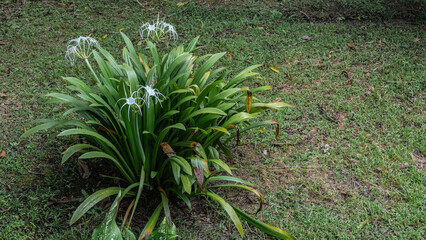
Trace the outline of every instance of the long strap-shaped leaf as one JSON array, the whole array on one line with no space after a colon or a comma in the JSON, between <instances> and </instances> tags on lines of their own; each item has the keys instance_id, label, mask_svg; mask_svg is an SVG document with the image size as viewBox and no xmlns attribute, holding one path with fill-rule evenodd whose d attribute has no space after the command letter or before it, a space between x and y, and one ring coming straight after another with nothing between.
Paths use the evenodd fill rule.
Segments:
<instances>
[{"instance_id":1,"label":"long strap-shaped leaf","mask_svg":"<svg viewBox=\"0 0 426 240\"><path fill-rule=\"evenodd\" d=\"M93 151L85 153L78 158L83 159L102 158L108 159L113 163L124 177L126 180L127 181L131 183L134 179L133 180L131 176L133 176L134 175L129 176L129 174L132 174L132 171L130 170L128 165L124 165L124 168L123 166L115 157L108 154L104 152L100 151ZM126 170L127 168L127 172Z\"/></svg>"},{"instance_id":2,"label":"long strap-shaped leaf","mask_svg":"<svg viewBox=\"0 0 426 240\"><path fill-rule=\"evenodd\" d=\"M197 43L200 36L198 36L194 38L188 45L185 50L188 52L189 52L193 51L195 46Z\"/></svg>"},{"instance_id":3,"label":"long strap-shaped leaf","mask_svg":"<svg viewBox=\"0 0 426 240\"><path fill-rule=\"evenodd\" d=\"M62 164L66 162L72 155L78 152L80 152L84 149L85 149L89 148L94 149L99 151L100 149L92 145L88 144L75 144L70 147L65 151L63 153L63 157L61 161Z\"/></svg>"},{"instance_id":4,"label":"long strap-shaped leaf","mask_svg":"<svg viewBox=\"0 0 426 240\"><path fill-rule=\"evenodd\" d=\"M121 187L111 187L109 188L103 189L96 192L91 195L82 203L80 205L76 210L73 215L70 221L70 226L74 223L80 218L90 209L96 204L100 201L110 196L117 194L121 191Z\"/></svg>"},{"instance_id":5,"label":"long strap-shaped leaf","mask_svg":"<svg viewBox=\"0 0 426 240\"><path fill-rule=\"evenodd\" d=\"M249 191L254 193L259 197L260 201L259 207L257 211L256 210L256 214L260 211L262 210L263 204L263 197L258 190L255 189L251 187L243 185L237 184L220 184L222 185L217 185L209 186L208 189L214 188L231 187L241 188Z\"/></svg>"},{"instance_id":6,"label":"long strap-shaped leaf","mask_svg":"<svg viewBox=\"0 0 426 240\"><path fill-rule=\"evenodd\" d=\"M239 216L248 222L248 223L264 232L272 236L276 237L280 239L291 240L296 240L296 238L287 232L278 228L265 223L258 220L252 217L246 213L236 207L232 205L231 204L232 207Z\"/></svg>"},{"instance_id":7,"label":"long strap-shaped leaf","mask_svg":"<svg viewBox=\"0 0 426 240\"><path fill-rule=\"evenodd\" d=\"M241 236L244 237L244 234L241 222L237 215L232 206L219 196L211 192L208 192L207 190L206 195L208 196L219 203L224 209L226 211L236 227Z\"/></svg>"},{"instance_id":8,"label":"long strap-shaped leaf","mask_svg":"<svg viewBox=\"0 0 426 240\"><path fill-rule=\"evenodd\" d=\"M185 122L191 118L192 118L198 115L203 114L214 114L226 116L227 114L221 110L216 108L203 108L198 110L197 110L192 113L184 118L181 122Z\"/></svg>"},{"instance_id":9,"label":"long strap-shaped leaf","mask_svg":"<svg viewBox=\"0 0 426 240\"><path fill-rule=\"evenodd\" d=\"M206 184L213 181L228 181L240 183L248 185L253 187L254 185L248 182L236 177L230 176L212 176L214 177L210 177L206 180Z\"/></svg>"},{"instance_id":10,"label":"long strap-shaped leaf","mask_svg":"<svg viewBox=\"0 0 426 240\"><path fill-rule=\"evenodd\" d=\"M137 194L135 201L135 203L133 207L131 215L129 220L128 227L130 227L130 224L134 214L139 200L141 195L144 183L145 176L145 172L142 167L141 170L141 172L139 186Z\"/></svg>"},{"instance_id":11,"label":"long strap-shaped leaf","mask_svg":"<svg viewBox=\"0 0 426 240\"><path fill-rule=\"evenodd\" d=\"M154 212L149 219L147 223L142 231L140 236L139 236L138 240L141 240L145 238L150 236L156 224L160 214L163 207L163 203L161 202L158 206L154 211Z\"/></svg>"}]
</instances>

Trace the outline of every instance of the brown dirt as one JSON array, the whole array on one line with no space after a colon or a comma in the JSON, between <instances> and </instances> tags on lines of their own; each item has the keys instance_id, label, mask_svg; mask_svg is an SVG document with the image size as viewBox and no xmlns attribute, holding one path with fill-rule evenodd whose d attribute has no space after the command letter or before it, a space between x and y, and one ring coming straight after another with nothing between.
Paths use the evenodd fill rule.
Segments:
<instances>
[{"instance_id":1,"label":"brown dirt","mask_svg":"<svg viewBox=\"0 0 426 240\"><path fill-rule=\"evenodd\" d=\"M412 159L414 163L414 164L418 170L423 170L426 165L426 157L419 151L416 150L411 153L411 155Z\"/></svg>"}]
</instances>

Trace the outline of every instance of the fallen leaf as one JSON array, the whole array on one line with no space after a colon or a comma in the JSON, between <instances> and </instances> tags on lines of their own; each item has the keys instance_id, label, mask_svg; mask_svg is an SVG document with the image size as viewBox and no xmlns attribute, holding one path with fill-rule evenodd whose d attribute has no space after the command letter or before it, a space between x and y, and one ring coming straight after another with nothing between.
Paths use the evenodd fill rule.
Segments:
<instances>
[{"instance_id":1,"label":"fallen leaf","mask_svg":"<svg viewBox=\"0 0 426 240\"><path fill-rule=\"evenodd\" d=\"M84 161L79 159L77 162L78 167L79 167L78 169L80 174L83 179L87 179L90 175L90 171L88 165Z\"/></svg>"},{"instance_id":2,"label":"fallen leaf","mask_svg":"<svg viewBox=\"0 0 426 240\"><path fill-rule=\"evenodd\" d=\"M124 30L124 28L120 28L119 31L122 32L120 31Z\"/></svg>"},{"instance_id":3,"label":"fallen leaf","mask_svg":"<svg viewBox=\"0 0 426 240\"><path fill-rule=\"evenodd\" d=\"M348 79L350 79L350 77L348 73L349 72L343 71L342 70L342 75L343 75Z\"/></svg>"},{"instance_id":4,"label":"fallen leaf","mask_svg":"<svg viewBox=\"0 0 426 240\"><path fill-rule=\"evenodd\" d=\"M401 169L405 169L405 168L409 167L409 163L408 162L404 162L406 163L399 164L399 168Z\"/></svg>"},{"instance_id":5,"label":"fallen leaf","mask_svg":"<svg viewBox=\"0 0 426 240\"><path fill-rule=\"evenodd\" d=\"M281 71L276 67L272 66L271 65L270 69L275 72L278 73Z\"/></svg>"},{"instance_id":6,"label":"fallen leaf","mask_svg":"<svg viewBox=\"0 0 426 240\"><path fill-rule=\"evenodd\" d=\"M333 54L334 52L335 51L331 50L330 49L329 54Z\"/></svg>"},{"instance_id":7,"label":"fallen leaf","mask_svg":"<svg viewBox=\"0 0 426 240\"><path fill-rule=\"evenodd\" d=\"M229 59L232 60L232 54L230 52L229 57Z\"/></svg>"},{"instance_id":8,"label":"fallen leaf","mask_svg":"<svg viewBox=\"0 0 426 240\"><path fill-rule=\"evenodd\" d=\"M73 199L58 200L52 201L48 201L46 204L46 206L48 206L58 203L58 204L69 203L74 202L80 200L80 198L71 198Z\"/></svg>"},{"instance_id":9,"label":"fallen leaf","mask_svg":"<svg viewBox=\"0 0 426 240\"><path fill-rule=\"evenodd\" d=\"M352 42L350 42L346 44L350 47L353 48L355 47L355 44Z\"/></svg>"},{"instance_id":10,"label":"fallen leaf","mask_svg":"<svg viewBox=\"0 0 426 240\"><path fill-rule=\"evenodd\" d=\"M105 39L108 35L106 34L101 38Z\"/></svg>"},{"instance_id":11,"label":"fallen leaf","mask_svg":"<svg viewBox=\"0 0 426 240\"><path fill-rule=\"evenodd\" d=\"M93 33L89 33L88 37L91 37Z\"/></svg>"},{"instance_id":12,"label":"fallen leaf","mask_svg":"<svg viewBox=\"0 0 426 240\"><path fill-rule=\"evenodd\" d=\"M49 85L49 82L43 82L44 85L47 86Z\"/></svg>"},{"instance_id":13,"label":"fallen leaf","mask_svg":"<svg viewBox=\"0 0 426 240\"><path fill-rule=\"evenodd\" d=\"M380 172L380 171L384 170L380 167L379 166L376 170Z\"/></svg>"},{"instance_id":14,"label":"fallen leaf","mask_svg":"<svg viewBox=\"0 0 426 240\"><path fill-rule=\"evenodd\" d=\"M414 41L415 42L419 42L421 40L419 38L415 38Z\"/></svg>"},{"instance_id":15,"label":"fallen leaf","mask_svg":"<svg viewBox=\"0 0 426 240\"><path fill-rule=\"evenodd\" d=\"M5 45L6 43L2 41L0 41L0 45Z\"/></svg>"},{"instance_id":16,"label":"fallen leaf","mask_svg":"<svg viewBox=\"0 0 426 240\"><path fill-rule=\"evenodd\" d=\"M265 130L262 128L261 128L257 130L260 131L258 132L265 133Z\"/></svg>"},{"instance_id":17,"label":"fallen leaf","mask_svg":"<svg viewBox=\"0 0 426 240\"><path fill-rule=\"evenodd\" d=\"M6 157L6 153L3 149L0 153L0 157Z\"/></svg>"},{"instance_id":18,"label":"fallen leaf","mask_svg":"<svg viewBox=\"0 0 426 240\"><path fill-rule=\"evenodd\" d=\"M301 37L301 39L306 40L313 40L313 37L312 37L305 35Z\"/></svg>"},{"instance_id":19,"label":"fallen leaf","mask_svg":"<svg viewBox=\"0 0 426 240\"><path fill-rule=\"evenodd\" d=\"M101 37L97 37L97 38L100 42L102 39Z\"/></svg>"},{"instance_id":20,"label":"fallen leaf","mask_svg":"<svg viewBox=\"0 0 426 240\"><path fill-rule=\"evenodd\" d=\"M361 229L366 226L368 222L366 221L364 221L360 223L357 227L359 229Z\"/></svg>"},{"instance_id":21,"label":"fallen leaf","mask_svg":"<svg viewBox=\"0 0 426 240\"><path fill-rule=\"evenodd\" d=\"M0 98L4 98L8 96L4 93L0 93Z\"/></svg>"},{"instance_id":22,"label":"fallen leaf","mask_svg":"<svg viewBox=\"0 0 426 240\"><path fill-rule=\"evenodd\" d=\"M179 7L183 6L184 5L186 4L182 2L178 2L177 5Z\"/></svg>"},{"instance_id":23,"label":"fallen leaf","mask_svg":"<svg viewBox=\"0 0 426 240\"><path fill-rule=\"evenodd\" d=\"M272 101L274 102L279 102L283 99L279 98L277 98Z\"/></svg>"}]
</instances>

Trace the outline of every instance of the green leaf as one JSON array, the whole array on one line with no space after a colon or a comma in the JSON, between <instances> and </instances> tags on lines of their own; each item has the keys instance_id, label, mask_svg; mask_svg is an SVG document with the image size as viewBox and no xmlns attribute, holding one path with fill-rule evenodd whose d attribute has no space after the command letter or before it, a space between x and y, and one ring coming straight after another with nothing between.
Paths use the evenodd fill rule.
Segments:
<instances>
[{"instance_id":1,"label":"green leaf","mask_svg":"<svg viewBox=\"0 0 426 240\"><path fill-rule=\"evenodd\" d=\"M80 205L76 210L73 215L70 221L70 225L74 224L78 219L79 219L98 202L112 195L118 194L121 190L121 188L119 187L108 187L110 188L103 189L98 191L94 193L86 199Z\"/></svg>"},{"instance_id":2,"label":"green leaf","mask_svg":"<svg viewBox=\"0 0 426 240\"><path fill-rule=\"evenodd\" d=\"M47 130L58 124L58 121L52 120L48 120L50 121L43 124L38 125L30 129L23 134L22 134L21 138L25 138L34 133L43 130Z\"/></svg>"},{"instance_id":3,"label":"green leaf","mask_svg":"<svg viewBox=\"0 0 426 240\"><path fill-rule=\"evenodd\" d=\"M219 196L211 192L207 191L206 194L208 196L219 203L222 207L227 213L233 222L241 236L242 237L244 237L244 234L241 222L237 215L232 206Z\"/></svg>"},{"instance_id":4,"label":"green leaf","mask_svg":"<svg viewBox=\"0 0 426 240\"><path fill-rule=\"evenodd\" d=\"M151 216L148 221L141 233L141 234L138 239L144 239L150 236L156 224L160 214L163 207L163 203L160 203Z\"/></svg>"},{"instance_id":5,"label":"green leaf","mask_svg":"<svg viewBox=\"0 0 426 240\"><path fill-rule=\"evenodd\" d=\"M181 181L183 185L183 190L189 194L191 194L191 184L188 178L189 177L184 174L182 174L181 177Z\"/></svg>"},{"instance_id":6,"label":"green leaf","mask_svg":"<svg viewBox=\"0 0 426 240\"><path fill-rule=\"evenodd\" d=\"M226 113L221 110L220 110L216 108L205 108L197 110L188 116L187 116L184 118L183 118L182 122L185 122L190 119L198 115L203 114L212 114L223 115L223 116L227 115Z\"/></svg>"},{"instance_id":7,"label":"green leaf","mask_svg":"<svg viewBox=\"0 0 426 240\"><path fill-rule=\"evenodd\" d=\"M102 222L93 232L92 236L92 240L112 240L110 239L119 240L123 240L123 238L121 234L121 232L115 221L114 216L117 208L118 202L121 196L121 192L119 192L109 211L107 213L104 220Z\"/></svg>"},{"instance_id":8,"label":"green leaf","mask_svg":"<svg viewBox=\"0 0 426 240\"><path fill-rule=\"evenodd\" d=\"M208 187L208 189L215 188L230 187L241 188L249 191L255 194L259 197L260 201L259 207L256 213L260 211L261 211L263 204L263 197L258 190L255 189L251 187L243 185L235 184L223 184L219 185L215 185Z\"/></svg>"},{"instance_id":9,"label":"green leaf","mask_svg":"<svg viewBox=\"0 0 426 240\"><path fill-rule=\"evenodd\" d=\"M128 228L124 228L122 232L122 234L123 240L136 240L136 237L133 232L131 232Z\"/></svg>"},{"instance_id":10,"label":"green leaf","mask_svg":"<svg viewBox=\"0 0 426 240\"><path fill-rule=\"evenodd\" d=\"M211 56L208 60L204 62L202 66L196 71L193 82L196 84L200 81L202 77L214 64L214 63L218 61L218 59L222 57L225 53L226 52L221 52L223 53L218 53Z\"/></svg>"},{"instance_id":11,"label":"green leaf","mask_svg":"<svg viewBox=\"0 0 426 240\"><path fill-rule=\"evenodd\" d=\"M239 216L245 220L250 224L265 233L278 238L280 239L291 240L296 240L296 238L287 232L285 231L265 223L258 220L252 217L246 213L236 207L232 205L231 204L232 207Z\"/></svg>"},{"instance_id":12,"label":"green leaf","mask_svg":"<svg viewBox=\"0 0 426 240\"><path fill-rule=\"evenodd\" d=\"M209 177L206 181L206 184L213 181L228 181L240 183L245 184L249 186L254 186L254 185L248 182L236 177L230 176L211 176L213 177Z\"/></svg>"},{"instance_id":13,"label":"green leaf","mask_svg":"<svg viewBox=\"0 0 426 240\"><path fill-rule=\"evenodd\" d=\"M174 162L175 162L180 165L180 166L185 173L189 175L192 175L192 170L190 165L187 160L179 156L174 156L169 159Z\"/></svg>"},{"instance_id":14,"label":"green leaf","mask_svg":"<svg viewBox=\"0 0 426 240\"><path fill-rule=\"evenodd\" d=\"M223 88L226 89L231 88L236 86L247 78L258 74L259 73L250 72L253 70L263 65L260 64L258 65L254 65L247 68L242 71L229 81L229 83Z\"/></svg>"},{"instance_id":15,"label":"green leaf","mask_svg":"<svg viewBox=\"0 0 426 240\"><path fill-rule=\"evenodd\" d=\"M254 115L245 112L241 112L236 114L235 114L225 122L222 126L224 127L228 127L230 125L234 125L242 122L247 121L255 117Z\"/></svg>"},{"instance_id":16,"label":"green leaf","mask_svg":"<svg viewBox=\"0 0 426 240\"><path fill-rule=\"evenodd\" d=\"M175 180L178 184L180 181L180 171L181 169L179 165L174 162L171 162L172 169L173 175L175 179Z\"/></svg>"},{"instance_id":17,"label":"green leaf","mask_svg":"<svg viewBox=\"0 0 426 240\"><path fill-rule=\"evenodd\" d=\"M62 164L66 162L72 155L83 150L83 149L92 148L90 149L100 150L100 149L92 145L88 144L76 144L70 147L65 151L64 150L62 160L61 162Z\"/></svg>"},{"instance_id":18,"label":"green leaf","mask_svg":"<svg viewBox=\"0 0 426 240\"><path fill-rule=\"evenodd\" d=\"M135 212L138 202L142 193L143 187L144 186L145 172L142 167L140 175L140 179L139 184L137 195L135 201L129 221L129 227L131 222L131 221Z\"/></svg>"},{"instance_id":19,"label":"green leaf","mask_svg":"<svg viewBox=\"0 0 426 240\"><path fill-rule=\"evenodd\" d=\"M187 205L190 210L192 210L192 208L189 198L184 194L176 190L178 189L174 188L170 188L167 190L169 190L173 192L179 196Z\"/></svg>"},{"instance_id":20,"label":"green leaf","mask_svg":"<svg viewBox=\"0 0 426 240\"><path fill-rule=\"evenodd\" d=\"M117 153L119 153L118 149L116 148L114 144L111 143L108 139L92 130L84 129L67 129L69 130L65 130L58 135L59 136L78 135L86 135L94 137L101 141L101 142L105 144L115 151Z\"/></svg>"},{"instance_id":21,"label":"green leaf","mask_svg":"<svg viewBox=\"0 0 426 240\"><path fill-rule=\"evenodd\" d=\"M232 172L228 165L226 163L219 159L209 159L208 161L218 165L219 166L227 172L232 175Z\"/></svg>"},{"instance_id":22,"label":"green leaf","mask_svg":"<svg viewBox=\"0 0 426 240\"><path fill-rule=\"evenodd\" d=\"M194 48L197 43L200 36L195 37L191 42L190 42L186 48L187 53L188 52L191 52Z\"/></svg>"}]
</instances>

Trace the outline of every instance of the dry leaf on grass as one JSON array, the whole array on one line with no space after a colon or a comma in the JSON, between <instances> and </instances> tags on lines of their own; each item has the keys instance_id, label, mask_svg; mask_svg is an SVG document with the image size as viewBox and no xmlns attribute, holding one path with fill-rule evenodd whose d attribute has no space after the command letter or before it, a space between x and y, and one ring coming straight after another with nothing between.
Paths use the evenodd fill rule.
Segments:
<instances>
[{"instance_id":1,"label":"dry leaf on grass","mask_svg":"<svg viewBox=\"0 0 426 240\"><path fill-rule=\"evenodd\" d=\"M312 37L305 35L301 37L301 39L306 40L313 40L313 37Z\"/></svg>"},{"instance_id":2,"label":"dry leaf on grass","mask_svg":"<svg viewBox=\"0 0 426 240\"><path fill-rule=\"evenodd\" d=\"M83 179L87 179L90 175L90 171L88 166L87 163L82 160L79 159L77 162L79 173Z\"/></svg>"},{"instance_id":3,"label":"dry leaf on grass","mask_svg":"<svg viewBox=\"0 0 426 240\"><path fill-rule=\"evenodd\" d=\"M0 153L0 157L6 157L6 153L3 149Z\"/></svg>"},{"instance_id":4,"label":"dry leaf on grass","mask_svg":"<svg viewBox=\"0 0 426 240\"><path fill-rule=\"evenodd\" d=\"M276 67L274 66L271 66L270 69L275 72L278 73L281 71Z\"/></svg>"}]
</instances>

